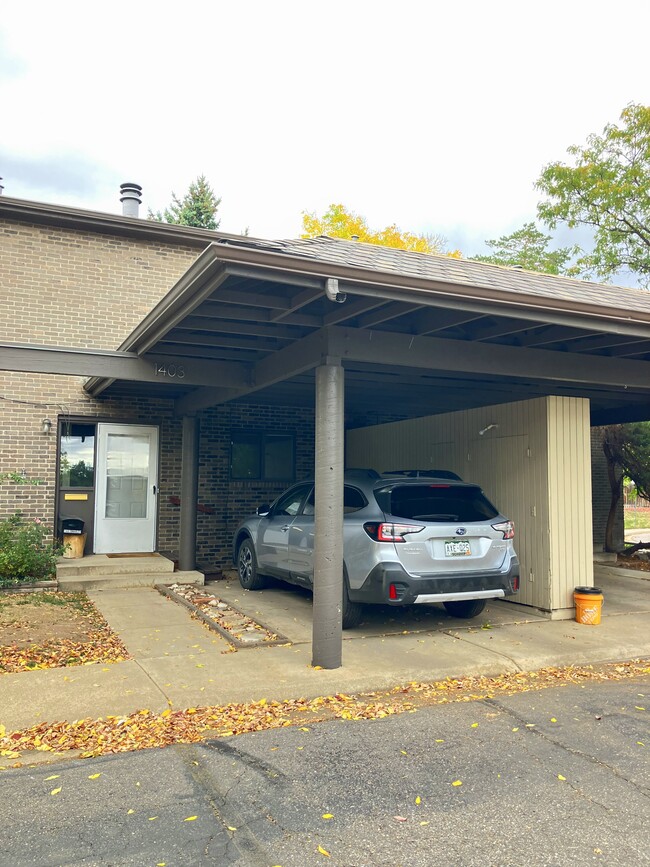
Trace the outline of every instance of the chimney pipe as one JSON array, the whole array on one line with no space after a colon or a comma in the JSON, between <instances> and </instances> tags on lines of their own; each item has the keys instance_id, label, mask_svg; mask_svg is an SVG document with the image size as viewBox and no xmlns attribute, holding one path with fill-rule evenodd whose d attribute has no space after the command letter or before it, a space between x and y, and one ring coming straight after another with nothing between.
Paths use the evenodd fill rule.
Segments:
<instances>
[{"instance_id":1,"label":"chimney pipe","mask_svg":"<svg viewBox=\"0 0 650 867\"><path fill-rule=\"evenodd\" d=\"M122 212L125 217L139 217L139 208L141 201L142 187L136 183L128 182L120 184L120 200L122 203Z\"/></svg>"}]
</instances>

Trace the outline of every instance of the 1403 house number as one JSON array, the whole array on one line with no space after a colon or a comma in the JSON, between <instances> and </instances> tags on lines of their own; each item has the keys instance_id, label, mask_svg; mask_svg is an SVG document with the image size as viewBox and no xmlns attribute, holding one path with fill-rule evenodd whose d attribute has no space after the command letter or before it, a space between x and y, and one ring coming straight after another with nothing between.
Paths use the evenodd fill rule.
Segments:
<instances>
[{"instance_id":1,"label":"1403 house number","mask_svg":"<svg viewBox=\"0 0 650 867\"><path fill-rule=\"evenodd\" d=\"M163 377L181 379L185 377L184 365L172 363L166 364L154 363L154 367L155 375Z\"/></svg>"}]
</instances>

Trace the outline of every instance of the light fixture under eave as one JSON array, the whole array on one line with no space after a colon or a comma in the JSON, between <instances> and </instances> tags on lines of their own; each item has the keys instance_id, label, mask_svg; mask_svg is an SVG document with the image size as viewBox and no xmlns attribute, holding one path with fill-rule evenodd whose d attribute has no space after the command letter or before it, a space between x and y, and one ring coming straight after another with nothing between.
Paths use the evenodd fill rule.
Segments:
<instances>
[{"instance_id":1,"label":"light fixture under eave","mask_svg":"<svg viewBox=\"0 0 650 867\"><path fill-rule=\"evenodd\" d=\"M479 431L479 436L483 436L486 432L492 429L495 429L499 427L499 425L495 423L490 423L492 424L489 424L484 428Z\"/></svg>"},{"instance_id":2,"label":"light fixture under eave","mask_svg":"<svg viewBox=\"0 0 650 867\"><path fill-rule=\"evenodd\" d=\"M52 427L52 421L47 417L42 420L41 427L41 432L44 434L50 434Z\"/></svg>"}]
</instances>

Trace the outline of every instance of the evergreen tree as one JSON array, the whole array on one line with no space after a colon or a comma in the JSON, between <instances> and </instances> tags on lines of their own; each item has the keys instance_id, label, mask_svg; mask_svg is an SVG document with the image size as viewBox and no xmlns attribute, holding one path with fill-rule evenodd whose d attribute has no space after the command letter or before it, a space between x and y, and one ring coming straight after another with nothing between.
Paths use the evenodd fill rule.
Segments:
<instances>
[{"instance_id":1,"label":"evergreen tree","mask_svg":"<svg viewBox=\"0 0 650 867\"><path fill-rule=\"evenodd\" d=\"M187 192L182 199L172 192L172 203L162 212L149 210L147 219L163 222L213 230L219 229L220 221L216 219L216 214L222 199L216 197L214 192L204 175L200 175L195 181L191 183Z\"/></svg>"}]
</instances>

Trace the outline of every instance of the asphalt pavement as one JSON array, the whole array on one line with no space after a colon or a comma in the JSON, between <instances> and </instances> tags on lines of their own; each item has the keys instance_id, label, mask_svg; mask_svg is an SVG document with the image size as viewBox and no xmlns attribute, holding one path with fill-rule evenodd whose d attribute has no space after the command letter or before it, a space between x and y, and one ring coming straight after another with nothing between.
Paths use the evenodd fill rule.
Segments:
<instances>
[{"instance_id":1,"label":"asphalt pavement","mask_svg":"<svg viewBox=\"0 0 650 867\"><path fill-rule=\"evenodd\" d=\"M275 867L439 867L513 867L551 865L649 865L650 789L650 677L641 679L571 685L487 700L438 705L378 720L314 723L209 742L5 771L2 776L5 816L0 833L0 867L90 867L96 865L119 867Z\"/></svg>"}]
</instances>

